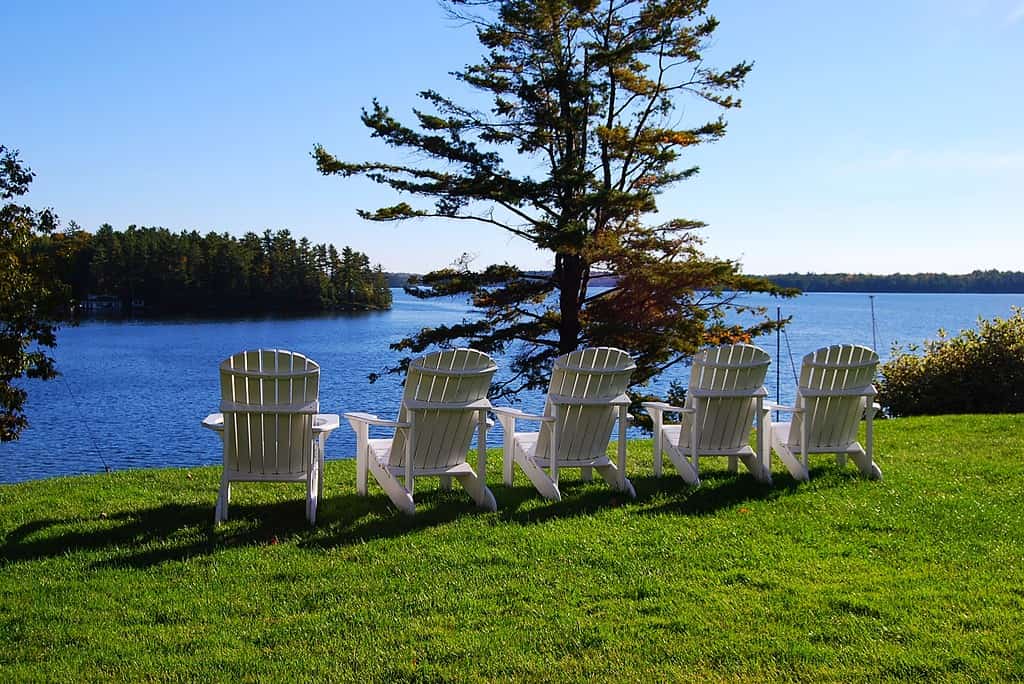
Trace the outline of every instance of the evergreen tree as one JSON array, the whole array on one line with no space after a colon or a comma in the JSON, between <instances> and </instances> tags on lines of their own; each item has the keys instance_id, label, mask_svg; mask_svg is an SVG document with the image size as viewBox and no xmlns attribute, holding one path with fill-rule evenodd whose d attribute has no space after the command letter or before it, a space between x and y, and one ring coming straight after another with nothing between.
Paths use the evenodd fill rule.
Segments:
<instances>
[{"instance_id":1,"label":"evergreen tree","mask_svg":"<svg viewBox=\"0 0 1024 684\"><path fill-rule=\"evenodd\" d=\"M404 125L376 100L361 118L374 136L424 162L416 165L342 161L318 145L313 153L322 174L362 175L404 193L435 200L432 208L401 203L359 214L375 222L430 217L473 222L503 229L552 254L553 272L532 275L507 264L472 272L466 263L429 274L412 292L421 296L468 294L484 316L455 325L423 330L393 346L413 352L460 342L488 352L512 351L514 379L498 390L500 395L545 385L553 357L587 345L614 345L636 353L635 383L641 383L688 358L702 345L750 339L775 327L764 311L747 309L736 298L743 291L782 293L767 280L743 275L736 262L703 255L698 220L675 219L651 225L644 219L657 211L657 196L698 170L677 165L688 148L720 139L727 129L721 116L692 127L678 127L677 98L685 93L720 111L740 107L736 92L752 67L745 61L720 71L706 64L704 52L719 24L702 0L452 0L445 3L450 13L474 26L486 53L482 61L455 73L456 78L485 94L491 101L490 111L481 111L429 90L419 94L432 111L415 111L416 127ZM613 276L615 285L597 292L587 288L595 277ZM726 319L729 312L755 313L741 324ZM514 169L540 167L540 177L515 174Z\"/></svg>"},{"instance_id":2,"label":"evergreen tree","mask_svg":"<svg viewBox=\"0 0 1024 684\"><path fill-rule=\"evenodd\" d=\"M36 239L37 249L51 257L55 271L73 285L73 295L80 300L91 294L118 296L126 312L136 298L143 301L149 314L285 313L297 314L336 310L391 307L391 297L382 270L376 276L366 255L345 247L349 268L343 297L331 277L342 272L341 259L334 245L313 245L306 237L296 241L289 231L267 232L261 237L249 232L239 240L227 234L188 232L175 234L163 228L129 226L123 233L104 223L94 236L79 230Z\"/></svg>"}]
</instances>

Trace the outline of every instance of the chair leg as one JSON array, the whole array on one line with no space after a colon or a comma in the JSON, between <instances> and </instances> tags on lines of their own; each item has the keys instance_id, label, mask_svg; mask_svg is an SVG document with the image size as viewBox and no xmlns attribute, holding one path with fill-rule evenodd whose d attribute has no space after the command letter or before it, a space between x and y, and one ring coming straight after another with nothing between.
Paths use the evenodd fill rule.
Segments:
<instances>
[{"instance_id":1,"label":"chair leg","mask_svg":"<svg viewBox=\"0 0 1024 684\"><path fill-rule=\"evenodd\" d=\"M307 488L306 517L311 526L315 525L319 494L319 462L314 458L310 471L307 476Z\"/></svg>"},{"instance_id":2,"label":"chair leg","mask_svg":"<svg viewBox=\"0 0 1024 684\"><path fill-rule=\"evenodd\" d=\"M503 484L506 486L512 486L514 481L514 452L515 448L514 441L514 420L503 418L499 419L503 429L502 461L503 469Z\"/></svg>"},{"instance_id":3,"label":"chair leg","mask_svg":"<svg viewBox=\"0 0 1024 684\"><path fill-rule=\"evenodd\" d=\"M700 486L699 472L692 462L688 459L682 449L666 441L663 443L665 451L681 477L690 485L696 486Z\"/></svg>"},{"instance_id":4,"label":"chair leg","mask_svg":"<svg viewBox=\"0 0 1024 684\"><path fill-rule=\"evenodd\" d=\"M317 492L318 498L324 489L325 455L325 447L326 435L320 435L318 441L318 452L317 457L318 473Z\"/></svg>"},{"instance_id":5,"label":"chair leg","mask_svg":"<svg viewBox=\"0 0 1024 684\"><path fill-rule=\"evenodd\" d=\"M356 493L364 497L368 492L368 460L374 457L369 453L368 438L369 433L368 428L365 424L359 423L357 434L356 469L357 469L356 480Z\"/></svg>"},{"instance_id":6,"label":"chair leg","mask_svg":"<svg viewBox=\"0 0 1024 684\"><path fill-rule=\"evenodd\" d=\"M783 443L774 430L771 430L771 447L779 456L783 463L794 479L801 481L809 481L809 471L805 464L806 455L797 456L787 445Z\"/></svg>"},{"instance_id":7,"label":"chair leg","mask_svg":"<svg viewBox=\"0 0 1024 684\"><path fill-rule=\"evenodd\" d=\"M230 483L225 472L222 477L215 508L215 525L227 520L228 514L228 505L230 497Z\"/></svg>"},{"instance_id":8,"label":"chair leg","mask_svg":"<svg viewBox=\"0 0 1024 684\"><path fill-rule=\"evenodd\" d=\"M862 450L862 451L853 454L854 461L862 475L872 480L883 480L882 472L878 465L874 463L870 456Z\"/></svg>"},{"instance_id":9,"label":"chair leg","mask_svg":"<svg viewBox=\"0 0 1024 684\"><path fill-rule=\"evenodd\" d=\"M541 466L536 459L523 453L517 449L514 456L515 461L540 494L545 498L556 501L561 501L561 495L558 485Z\"/></svg>"},{"instance_id":10,"label":"chair leg","mask_svg":"<svg viewBox=\"0 0 1024 684\"><path fill-rule=\"evenodd\" d=\"M615 465L609 464L610 465L597 467L598 472L610 487L614 490L622 492L635 499L636 495L635 489L630 480L623 475Z\"/></svg>"},{"instance_id":11,"label":"chair leg","mask_svg":"<svg viewBox=\"0 0 1024 684\"><path fill-rule=\"evenodd\" d=\"M747 454L738 457L744 464L753 477L760 482L771 483L771 478L770 471L764 465L758 457L754 455Z\"/></svg>"},{"instance_id":12,"label":"chair leg","mask_svg":"<svg viewBox=\"0 0 1024 684\"><path fill-rule=\"evenodd\" d=\"M415 505L412 493L407 486L402 483L390 472L388 468L377 461L372 455L367 461L369 471L395 506L402 512L411 515L415 514Z\"/></svg>"},{"instance_id":13,"label":"chair leg","mask_svg":"<svg viewBox=\"0 0 1024 684\"><path fill-rule=\"evenodd\" d=\"M476 473L465 473L455 476L463 487L470 495L479 507L489 511L497 511L496 501L491 491Z\"/></svg>"}]
</instances>

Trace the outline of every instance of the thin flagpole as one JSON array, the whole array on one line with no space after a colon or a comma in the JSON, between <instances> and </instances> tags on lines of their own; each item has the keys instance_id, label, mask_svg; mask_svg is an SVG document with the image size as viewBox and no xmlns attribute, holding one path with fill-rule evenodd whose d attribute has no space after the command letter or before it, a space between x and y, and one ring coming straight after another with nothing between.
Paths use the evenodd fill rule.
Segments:
<instances>
[{"instance_id":1,"label":"thin flagpole","mask_svg":"<svg viewBox=\"0 0 1024 684\"><path fill-rule=\"evenodd\" d=\"M877 343L876 322L874 302L874 295L869 295L871 311L872 333L872 343L873 341L872 349L877 352Z\"/></svg>"},{"instance_id":2,"label":"thin flagpole","mask_svg":"<svg viewBox=\"0 0 1024 684\"><path fill-rule=\"evenodd\" d=\"M777 307L777 320L776 341L777 345L776 356L776 404L781 404L781 320L781 307ZM779 412L776 410L776 421L779 421Z\"/></svg>"}]
</instances>

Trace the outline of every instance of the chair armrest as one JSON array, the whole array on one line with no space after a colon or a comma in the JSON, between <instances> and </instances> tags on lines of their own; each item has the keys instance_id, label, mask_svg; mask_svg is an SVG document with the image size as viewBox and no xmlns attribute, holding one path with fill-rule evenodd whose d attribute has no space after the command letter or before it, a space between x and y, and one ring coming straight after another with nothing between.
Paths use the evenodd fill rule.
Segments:
<instances>
[{"instance_id":1,"label":"chair armrest","mask_svg":"<svg viewBox=\"0 0 1024 684\"><path fill-rule=\"evenodd\" d=\"M651 412L656 412L660 413L664 412L679 413L695 413L695 409L675 406L662 402L643 402L641 406Z\"/></svg>"},{"instance_id":2,"label":"chair armrest","mask_svg":"<svg viewBox=\"0 0 1024 684\"><path fill-rule=\"evenodd\" d=\"M312 428L314 434L330 433L337 429L340 425L340 416L337 414L315 414Z\"/></svg>"},{"instance_id":3,"label":"chair armrest","mask_svg":"<svg viewBox=\"0 0 1024 684\"><path fill-rule=\"evenodd\" d=\"M312 429L314 434L329 433L337 429L340 425L340 417L336 414L315 414ZM222 413L212 413L202 420L202 427L218 432L224 431L224 421Z\"/></svg>"},{"instance_id":4,"label":"chair armrest","mask_svg":"<svg viewBox=\"0 0 1024 684\"><path fill-rule=\"evenodd\" d=\"M224 423L223 414L218 412L210 414L201 421L202 427L215 431L220 432L224 430Z\"/></svg>"},{"instance_id":5,"label":"chair armrest","mask_svg":"<svg viewBox=\"0 0 1024 684\"><path fill-rule=\"evenodd\" d=\"M517 419L534 421L539 422L554 422L556 417L550 416L528 414L518 409L507 407L492 407L492 410L499 418L503 416Z\"/></svg>"},{"instance_id":6,"label":"chair armrest","mask_svg":"<svg viewBox=\"0 0 1024 684\"><path fill-rule=\"evenodd\" d=\"M763 405L763 411L775 411L789 413L803 413L805 409L783 405L768 402Z\"/></svg>"},{"instance_id":7,"label":"chair armrest","mask_svg":"<svg viewBox=\"0 0 1024 684\"><path fill-rule=\"evenodd\" d=\"M360 412L349 412L344 414L345 418L351 423L356 422L362 423L373 426L399 428L407 428L411 425L408 423L381 419L374 415Z\"/></svg>"}]
</instances>

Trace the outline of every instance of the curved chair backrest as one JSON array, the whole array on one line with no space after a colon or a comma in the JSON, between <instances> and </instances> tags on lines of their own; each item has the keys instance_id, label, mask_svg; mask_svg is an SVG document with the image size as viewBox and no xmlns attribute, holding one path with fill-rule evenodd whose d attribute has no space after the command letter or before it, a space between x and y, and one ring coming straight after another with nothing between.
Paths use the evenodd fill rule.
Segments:
<instances>
[{"instance_id":1,"label":"curved chair backrest","mask_svg":"<svg viewBox=\"0 0 1024 684\"><path fill-rule=\"evenodd\" d=\"M488 391L497 366L489 356L473 349L461 348L435 352L411 361L407 373L399 416L399 422L407 422L411 416L405 402L412 400L443 405L438 408L417 411L415 422L416 438L412 464L418 469L451 467L465 461L472 435L478 424L478 409L459 409L464 405L487 398ZM391 466L405 466L407 430L399 428L396 432L388 460Z\"/></svg>"},{"instance_id":2,"label":"curved chair backrest","mask_svg":"<svg viewBox=\"0 0 1024 684\"><path fill-rule=\"evenodd\" d=\"M558 444L558 458L585 459L605 455L618 410L613 404L562 405L556 413L553 397L594 400L611 400L622 395L627 390L632 372L637 367L626 351L610 347L580 349L561 356L555 359L545 407L545 416L557 416ZM540 433L536 452L541 459L546 456L552 434L549 425L545 424Z\"/></svg>"},{"instance_id":3,"label":"curved chair backrest","mask_svg":"<svg viewBox=\"0 0 1024 684\"><path fill-rule=\"evenodd\" d=\"M320 369L317 364L301 354L283 350L258 349L235 354L220 364L221 410L224 416L224 467L229 470L272 479L276 476L295 478L307 472L311 462L313 416L317 413Z\"/></svg>"},{"instance_id":4,"label":"curved chair backrest","mask_svg":"<svg viewBox=\"0 0 1024 684\"><path fill-rule=\"evenodd\" d=\"M687 407L699 407L700 432L698 449L705 451L738 449L748 445L756 408L756 395L766 396L763 386L771 358L764 350L750 344L735 344L706 349L696 354L693 359L687 394ZM691 424L694 418L694 414L683 414L683 425Z\"/></svg>"},{"instance_id":5,"label":"curved chair backrest","mask_svg":"<svg viewBox=\"0 0 1024 684\"><path fill-rule=\"evenodd\" d=\"M865 397L873 397L876 391L872 385L879 361L878 354L868 347L856 345L836 345L816 350L803 358L797 393L797 406L804 409L803 414L795 414L789 434L789 444L800 445L803 420L807 421L807 448L813 450L826 450L830 447L844 447L856 441L859 423L865 404Z\"/></svg>"}]
</instances>

